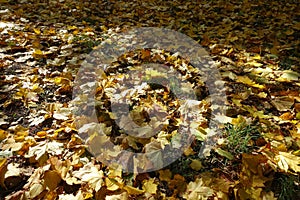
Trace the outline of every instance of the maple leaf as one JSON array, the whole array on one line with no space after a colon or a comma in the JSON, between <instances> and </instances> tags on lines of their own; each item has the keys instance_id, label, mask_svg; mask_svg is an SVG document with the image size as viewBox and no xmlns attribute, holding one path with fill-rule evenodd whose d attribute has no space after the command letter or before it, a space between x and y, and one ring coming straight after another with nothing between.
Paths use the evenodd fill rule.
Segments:
<instances>
[{"instance_id":1,"label":"maple leaf","mask_svg":"<svg viewBox=\"0 0 300 200\"><path fill-rule=\"evenodd\" d=\"M295 172L300 172L300 157L292 154L291 153L283 152L279 152L279 155L276 155L274 159L277 163L278 167L286 172L290 169L294 171Z\"/></svg>"},{"instance_id":2,"label":"maple leaf","mask_svg":"<svg viewBox=\"0 0 300 200\"><path fill-rule=\"evenodd\" d=\"M203 181L201 178L197 178L194 182L190 182L187 186L187 188L184 194L183 193L183 197L187 199L188 200L195 200L193 199L205 200L214 195L214 190L204 185Z\"/></svg>"},{"instance_id":3,"label":"maple leaf","mask_svg":"<svg viewBox=\"0 0 300 200\"><path fill-rule=\"evenodd\" d=\"M80 168L78 171L74 171L73 170L72 175L77 178L82 182L84 182L89 183L92 188L96 190L94 191L99 191L101 188L104 182L103 177L104 179L104 174L102 170L99 170L99 168L91 163L87 163L84 167Z\"/></svg>"},{"instance_id":4,"label":"maple leaf","mask_svg":"<svg viewBox=\"0 0 300 200\"><path fill-rule=\"evenodd\" d=\"M48 153L52 155L61 155L63 151L63 144L55 141L48 142L44 141L35 146L31 147L30 146L28 153L24 156L28 158L35 156L35 159L38 160L44 155L46 155L46 153Z\"/></svg>"},{"instance_id":5,"label":"maple leaf","mask_svg":"<svg viewBox=\"0 0 300 200\"><path fill-rule=\"evenodd\" d=\"M151 194L155 194L157 191L157 185L158 187L157 183L154 183L155 179L151 179L149 180L145 180L143 184L143 188L145 191L146 192Z\"/></svg>"}]
</instances>

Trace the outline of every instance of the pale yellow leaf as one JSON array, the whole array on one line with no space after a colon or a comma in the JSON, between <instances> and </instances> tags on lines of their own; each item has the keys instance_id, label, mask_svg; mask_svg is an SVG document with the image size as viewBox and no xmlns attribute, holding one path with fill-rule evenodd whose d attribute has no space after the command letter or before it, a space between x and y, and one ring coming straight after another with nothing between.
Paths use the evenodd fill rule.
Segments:
<instances>
[{"instance_id":1,"label":"pale yellow leaf","mask_svg":"<svg viewBox=\"0 0 300 200\"><path fill-rule=\"evenodd\" d=\"M130 194L137 195L142 194L146 191L142 190L141 190L137 188L127 185L122 188L127 191L129 195Z\"/></svg>"},{"instance_id":2,"label":"pale yellow leaf","mask_svg":"<svg viewBox=\"0 0 300 200\"><path fill-rule=\"evenodd\" d=\"M106 200L128 200L128 194L125 192L123 192L123 193L115 195L106 196L105 199Z\"/></svg>"},{"instance_id":3,"label":"pale yellow leaf","mask_svg":"<svg viewBox=\"0 0 300 200\"><path fill-rule=\"evenodd\" d=\"M264 85L260 85L256 83L247 76L238 76L237 78L237 82L238 82L254 87L261 89L265 88L265 87Z\"/></svg>"},{"instance_id":4,"label":"pale yellow leaf","mask_svg":"<svg viewBox=\"0 0 300 200\"><path fill-rule=\"evenodd\" d=\"M144 181L143 188L146 192L151 194L155 194L157 190L157 183L154 183L154 179L152 179Z\"/></svg>"},{"instance_id":5,"label":"pale yellow leaf","mask_svg":"<svg viewBox=\"0 0 300 200\"><path fill-rule=\"evenodd\" d=\"M197 178L194 182L191 182L189 183L185 192L183 195L184 198L188 200L206 200L214 194L214 190L206 186L205 187L201 178Z\"/></svg>"},{"instance_id":6,"label":"pale yellow leaf","mask_svg":"<svg viewBox=\"0 0 300 200\"><path fill-rule=\"evenodd\" d=\"M30 186L29 194L29 198L32 199L33 199L43 192L44 188L45 189L42 184L38 183L36 183Z\"/></svg>"},{"instance_id":7,"label":"pale yellow leaf","mask_svg":"<svg viewBox=\"0 0 300 200\"><path fill-rule=\"evenodd\" d=\"M289 168L295 172L300 172L300 157L292 154L291 153L283 152L279 152L279 155L275 156L275 161L277 161L277 164L279 168L287 172Z\"/></svg>"},{"instance_id":8,"label":"pale yellow leaf","mask_svg":"<svg viewBox=\"0 0 300 200\"><path fill-rule=\"evenodd\" d=\"M98 167L97 167L91 163L89 163L84 166L84 167L79 169L78 171L74 171L73 174L73 176L77 178L81 181L84 182L89 183L92 188L96 191L100 190L102 186L104 181L103 182L104 175L103 171L98 169Z\"/></svg>"}]
</instances>

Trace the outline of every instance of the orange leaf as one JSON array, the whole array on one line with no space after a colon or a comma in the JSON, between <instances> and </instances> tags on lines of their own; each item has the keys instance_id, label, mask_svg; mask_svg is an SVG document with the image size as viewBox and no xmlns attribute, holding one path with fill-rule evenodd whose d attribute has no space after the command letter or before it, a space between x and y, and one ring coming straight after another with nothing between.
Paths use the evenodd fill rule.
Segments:
<instances>
[{"instance_id":1,"label":"orange leaf","mask_svg":"<svg viewBox=\"0 0 300 200\"><path fill-rule=\"evenodd\" d=\"M286 120L290 120L294 118L293 114L289 112L287 112L283 113L280 117L281 119Z\"/></svg>"}]
</instances>

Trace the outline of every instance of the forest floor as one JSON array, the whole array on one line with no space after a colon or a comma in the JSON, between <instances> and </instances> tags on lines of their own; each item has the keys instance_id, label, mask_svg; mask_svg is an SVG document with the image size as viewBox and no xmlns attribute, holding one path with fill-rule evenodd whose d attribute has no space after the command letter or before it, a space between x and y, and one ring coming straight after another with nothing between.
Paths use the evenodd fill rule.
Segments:
<instances>
[{"instance_id":1,"label":"forest floor","mask_svg":"<svg viewBox=\"0 0 300 200\"><path fill-rule=\"evenodd\" d=\"M126 1L18 0L0 0L0 199L79 199L119 200L134 199L266 199L300 199L300 48L300 5L298 1L227 1L223 0L213 1ZM89 85L81 82L90 78L84 76L78 81L78 73L85 59L111 37L117 39L121 33L140 27L157 27L179 32L191 38L206 50L224 85L223 105L212 105L214 100L207 84L209 77L201 77L193 66L175 52L151 49L144 49L125 53L107 69L99 69L95 97L98 104L94 108L98 122L96 126L87 114L76 114L76 101L86 105L83 109L88 112L87 97L83 95L74 96L75 87L85 88ZM152 62L162 63L182 74L182 78L191 82L184 84L165 73L152 68L144 69L145 77L137 81L133 76L134 83L140 85L140 81L155 77L168 83L165 87L154 85L142 88L137 93L131 88L125 90L122 97L127 98L125 92L131 92L129 117L125 115L114 116L111 106L112 91L118 87L118 80L123 80L132 64L139 69L140 64ZM165 157L155 157L138 164L133 158L123 157L117 152L106 151L104 157L99 156L94 145L114 144L114 150L145 154L157 149L179 145L184 139L183 135L175 136L184 117L189 115L188 107L192 107L195 118L186 125L192 136L192 141L180 157L170 164ZM176 99L174 81L184 90L195 91L197 99L182 107L183 99ZM120 167L104 164L103 159L114 159L121 163L131 163L135 173L122 171ZM123 130L147 134L161 127L159 133L146 139L125 134ZM164 167L156 170L142 171L158 163ZM156 110L159 116L151 118L146 112ZM104 135L95 136L99 125ZM131 121L142 128L133 130ZM161 116L167 116L163 122L157 119ZM79 116L81 128L75 122ZM225 113L215 113L223 108ZM119 127L115 121L119 116ZM154 129L145 129L149 125ZM88 133L88 138L83 137Z\"/></svg>"}]
</instances>

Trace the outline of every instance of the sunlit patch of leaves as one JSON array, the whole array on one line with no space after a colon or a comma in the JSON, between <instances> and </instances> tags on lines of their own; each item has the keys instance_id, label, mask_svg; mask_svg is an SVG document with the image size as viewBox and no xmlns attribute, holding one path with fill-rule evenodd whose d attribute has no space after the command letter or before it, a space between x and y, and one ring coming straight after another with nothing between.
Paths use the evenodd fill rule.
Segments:
<instances>
[{"instance_id":1,"label":"sunlit patch of leaves","mask_svg":"<svg viewBox=\"0 0 300 200\"><path fill-rule=\"evenodd\" d=\"M189 194L189 192L200 193L204 190L211 191L210 187L228 194L217 199L274 199L274 195L265 193L265 174L260 174L260 169L270 169L262 172L272 174L276 171L271 190L279 200L299 199L299 178L289 174L290 170L299 175L299 121L300 117L299 92L299 32L300 28L298 11L299 7L298 1L238 1L234 2L220 1L188 1L184 2L176 1L171 2L163 1L148 2L129 1L89 1L55 0L47 2L42 0L0 0L1 21L24 26L22 31L16 27L0 28L1 41L0 84L1 89L0 100L0 140L1 156L5 157L0 159L0 198L20 199L23 192L27 198L69 199L73 198L98 199L97 194L101 193L101 199L122 199L121 192L128 193L130 199L163 199L167 196L171 199L183 199L183 195L192 199L206 198ZM226 124L222 136L224 141L219 149L224 151L212 151L210 155L201 161L204 167L197 171L191 168L191 163L198 159L196 154L182 157L166 168L172 172L169 178L159 176L160 183L146 181L156 173L146 173L138 177L132 174L119 176L125 183L120 185L117 191L108 191L105 184L97 193L90 188L90 183L72 183L72 172L82 170L84 165L90 164L94 156L87 151L83 153L78 149L85 148L71 136L72 119L66 120L66 116L54 107L59 103L63 103L64 110L68 108L71 88L63 91L64 85L53 85L53 79L58 75L73 82L71 76L65 76L63 72L78 69L82 59L78 54L91 52L105 37L105 32L120 27L142 27L140 26L164 27L184 33L197 41L215 56L214 60L221 63L221 71L231 72L224 80L228 82L230 107L227 117L235 118L240 115L258 119L267 130L263 131L265 139L261 136L259 126L252 124ZM39 164L34 157L27 158L28 162L17 167L23 172L11 177L15 170L6 169L7 164L12 163L20 164L22 160L12 159L16 154L22 158L39 147L43 150L49 142L38 145L46 139L50 141L63 140L77 150L73 154L69 148L59 159L65 161L73 157L71 169L60 170L63 164L46 152ZM50 172L64 178L54 191L36 190L37 182L31 183L21 177L33 177L41 183L49 180L44 175L32 174L34 170L41 170L44 164L49 164L43 158L49 156L53 161ZM115 127L105 105L103 110L99 110L99 118L108 125ZM143 181L157 188L156 196L150 196L149 192L137 191L143 187ZM210 170L223 176L213 182L203 181L212 177L204 173ZM225 175L231 176L231 180L238 182L244 179L245 188L230 182L222 181ZM198 141L191 147L195 153L200 151L203 142ZM15 99L13 95L25 85L27 92ZM149 50L141 51L140 57L146 57L143 63L151 63L148 57ZM121 67L128 65L115 65L113 72L126 73ZM94 161L101 167L95 171L109 171L100 162ZM44 92L37 92L33 89L34 84L42 88ZM24 54L33 51L35 56L27 58ZM188 190L183 186L179 191L180 185L188 184L192 183ZM116 128L109 137L118 137ZM27 91L38 97L38 101L28 95ZM28 128L31 119L37 123ZM198 81L193 79L194 87L199 86ZM86 170L87 174L94 178L94 174ZM161 89L152 84L152 90ZM138 150L142 150L142 144L137 144ZM57 58L64 62L51 62ZM65 172L69 173L70 179L64 176ZM179 89L170 85L172 91ZM260 151L256 151L257 146L261 147ZM164 56L158 62L168 58ZM23 187L23 180L28 186ZM132 105L131 112L136 108ZM26 170L29 165L32 170ZM264 153L265 157L259 154Z\"/></svg>"}]
</instances>

